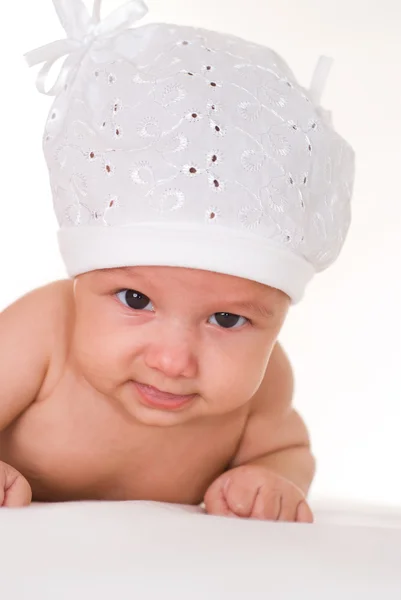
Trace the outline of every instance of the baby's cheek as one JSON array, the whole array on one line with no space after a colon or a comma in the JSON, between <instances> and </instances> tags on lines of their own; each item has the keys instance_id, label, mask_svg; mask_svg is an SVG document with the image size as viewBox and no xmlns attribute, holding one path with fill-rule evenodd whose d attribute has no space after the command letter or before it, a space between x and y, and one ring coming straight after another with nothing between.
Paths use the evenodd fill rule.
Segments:
<instances>
[{"instance_id":1,"label":"baby's cheek","mask_svg":"<svg viewBox=\"0 0 401 600\"><path fill-rule=\"evenodd\" d=\"M254 395L258 389L263 379L266 368L266 360L261 356L249 355L240 356L235 360L229 360L225 357L220 357L220 360L216 359L215 363L209 367L209 376L206 376L206 387L208 390L208 396L212 399L216 413L221 413L228 412L245 405Z\"/></svg>"},{"instance_id":2,"label":"baby's cheek","mask_svg":"<svg viewBox=\"0 0 401 600\"><path fill-rule=\"evenodd\" d=\"M101 326L90 327L88 323L76 332L73 351L75 360L88 381L100 391L100 388L108 388L114 380L118 379L124 353L119 337L104 331Z\"/></svg>"}]
</instances>

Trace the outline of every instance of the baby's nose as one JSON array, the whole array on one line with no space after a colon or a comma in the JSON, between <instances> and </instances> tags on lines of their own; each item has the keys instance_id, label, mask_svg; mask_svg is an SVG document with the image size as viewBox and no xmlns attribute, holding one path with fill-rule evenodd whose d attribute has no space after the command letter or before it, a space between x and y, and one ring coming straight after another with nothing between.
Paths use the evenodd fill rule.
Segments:
<instances>
[{"instance_id":1,"label":"baby's nose","mask_svg":"<svg viewBox=\"0 0 401 600\"><path fill-rule=\"evenodd\" d=\"M162 372L166 377L175 378L181 377L190 378L194 378L197 373L197 361L194 349L188 340L183 339L179 340L175 339L160 339L148 345L145 352L145 362L148 367Z\"/></svg>"}]
</instances>

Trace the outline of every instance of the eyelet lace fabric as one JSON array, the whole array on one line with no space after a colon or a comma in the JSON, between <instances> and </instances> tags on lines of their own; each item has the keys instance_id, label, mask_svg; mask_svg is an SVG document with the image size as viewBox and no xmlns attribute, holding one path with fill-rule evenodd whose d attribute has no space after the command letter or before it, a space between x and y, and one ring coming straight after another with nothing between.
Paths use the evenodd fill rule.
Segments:
<instances>
[{"instance_id":1,"label":"eyelet lace fabric","mask_svg":"<svg viewBox=\"0 0 401 600\"><path fill-rule=\"evenodd\" d=\"M334 130L327 113L314 104L310 93L299 85L285 62L272 50L235 37L190 27L161 24L152 24L125 31L93 45L83 58L78 71L70 75L62 91L56 98L45 127L44 150L49 169L55 209L60 228L118 228L133 224L155 224L159 227L177 225L205 229L218 227L266 241L267 247L288 251L308 262L315 272L324 269L336 259L343 245L350 223L350 205L354 176L354 154L352 149Z\"/></svg>"}]
</instances>

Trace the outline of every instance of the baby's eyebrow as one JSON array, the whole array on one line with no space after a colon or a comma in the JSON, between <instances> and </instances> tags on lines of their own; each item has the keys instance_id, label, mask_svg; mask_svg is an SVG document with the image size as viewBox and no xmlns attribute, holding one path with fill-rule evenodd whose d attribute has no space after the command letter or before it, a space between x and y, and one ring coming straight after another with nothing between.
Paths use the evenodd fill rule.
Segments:
<instances>
[{"instance_id":1,"label":"baby's eyebrow","mask_svg":"<svg viewBox=\"0 0 401 600\"><path fill-rule=\"evenodd\" d=\"M106 269L101 272L99 272L101 276L106 278L109 280L115 280L119 278L122 278L126 284L128 278L132 279L133 275L132 268L130 267L119 267L117 268L112 268ZM134 273L137 278L139 273Z\"/></svg>"},{"instance_id":2,"label":"baby's eyebrow","mask_svg":"<svg viewBox=\"0 0 401 600\"><path fill-rule=\"evenodd\" d=\"M270 319L275 316L275 312L273 306L268 306L263 303L255 301L237 301L232 304L234 310L239 312L243 311L252 313L257 314L263 318Z\"/></svg>"}]
</instances>

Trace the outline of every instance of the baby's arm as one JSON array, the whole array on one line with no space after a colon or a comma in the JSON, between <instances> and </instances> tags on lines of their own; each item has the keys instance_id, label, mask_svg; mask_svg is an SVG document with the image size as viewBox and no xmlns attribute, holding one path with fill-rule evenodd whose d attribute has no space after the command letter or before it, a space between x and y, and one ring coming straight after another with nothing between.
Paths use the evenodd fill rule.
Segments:
<instances>
[{"instance_id":1,"label":"baby's arm","mask_svg":"<svg viewBox=\"0 0 401 600\"><path fill-rule=\"evenodd\" d=\"M276 344L270 360L266 374L261 386L253 399L253 405L241 443L232 464L233 467L245 464L262 464L293 482L306 494L311 484L315 469L315 462L310 449L310 442L308 432L303 421L292 405L293 389L294 385L292 369L288 359L280 345Z\"/></svg>"},{"instance_id":2,"label":"baby's arm","mask_svg":"<svg viewBox=\"0 0 401 600\"><path fill-rule=\"evenodd\" d=\"M54 328L55 302L59 293L56 285L52 284L56 287L48 286L34 291L20 299L0 313L0 433L14 422L35 400L44 380L48 366ZM17 471L10 466L0 462L0 506L22 506L31 502L31 491L28 483Z\"/></svg>"},{"instance_id":3,"label":"baby's arm","mask_svg":"<svg viewBox=\"0 0 401 600\"><path fill-rule=\"evenodd\" d=\"M223 474L209 489L205 498L206 507L213 513L234 514L270 519L308 521L312 521L312 514L304 499L313 478L315 467L315 462L311 452L308 432L301 418L292 406L293 378L291 366L280 345L276 344L271 357L265 377L257 393L253 399L250 413L240 445L227 473Z\"/></svg>"}]
</instances>

